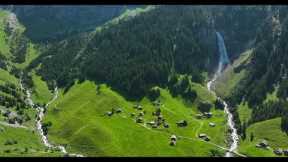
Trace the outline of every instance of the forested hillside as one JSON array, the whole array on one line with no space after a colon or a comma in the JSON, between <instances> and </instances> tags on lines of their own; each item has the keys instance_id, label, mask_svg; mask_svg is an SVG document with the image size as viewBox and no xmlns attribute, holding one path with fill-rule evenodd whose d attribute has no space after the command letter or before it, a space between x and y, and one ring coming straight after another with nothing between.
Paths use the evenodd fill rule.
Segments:
<instances>
[{"instance_id":1,"label":"forested hillside","mask_svg":"<svg viewBox=\"0 0 288 162\"><path fill-rule=\"evenodd\" d=\"M167 83L169 74L173 72L191 74L196 77L200 78L200 82L203 82L203 77L201 73L212 68L217 58L214 53L216 47L214 39L215 39L214 31L205 17L205 11L201 8L167 6L163 7L157 7L148 12L144 12L133 18L128 21L119 21L117 24L113 23L108 24L107 27L98 28L95 33L90 33L86 35L77 36L67 40L62 41L43 54L43 59L38 59L42 64L39 73L43 76L45 80L57 80L58 86L66 87L73 83L76 78L82 80L86 79L103 82L107 83L119 91L126 96L135 97L140 97L144 95L147 90L156 85L164 85ZM207 45L212 48L206 48Z\"/></svg>"},{"instance_id":2,"label":"forested hillside","mask_svg":"<svg viewBox=\"0 0 288 162\"><path fill-rule=\"evenodd\" d=\"M1 111L0 124L7 126L31 129L27 132L7 129L5 137L1 136L0 141L9 143L1 153L6 154L20 142L19 149L24 149L21 142L25 141L24 147L33 142L33 148L29 148L25 155L37 155L46 148L34 130L43 131L53 146L61 145L70 152L74 152L89 156L120 156L126 153L129 157L144 154L188 156L192 154L199 156L223 156L224 152L231 142L225 136L232 131L226 127L226 115L222 109L226 108L218 96L227 102L239 135L239 156L255 156L259 155L274 156L272 149L286 147L288 128L288 59L287 51L288 25L288 8L284 6L194 6L174 5L120 6L0 6L11 11L0 11L0 105ZM230 64L225 66L215 85L215 96L206 85L213 78L219 61L219 35L225 39L221 42L226 45ZM270 150L259 149L254 146L264 139L271 143ZM180 137L177 146L173 147L168 144L169 137L172 133ZM14 141L8 138L13 131L23 135L23 139ZM40 121L40 128L36 130L34 120ZM210 135L203 140L199 135L204 133ZM41 107L46 118L40 119ZM34 138L27 143L27 135ZM60 152L52 149L52 156ZM30 100L34 102L35 106L28 105ZM27 92L24 88L31 90L31 97ZM125 137L130 137L131 141L127 141ZM156 146L149 151L148 147ZM20 78L24 86L20 85ZM46 105L53 99L53 103ZM216 32L220 33L216 38ZM48 155L47 149L44 154Z\"/></svg>"},{"instance_id":3,"label":"forested hillside","mask_svg":"<svg viewBox=\"0 0 288 162\"><path fill-rule=\"evenodd\" d=\"M231 103L235 104L241 102L243 97L248 103L250 107L255 107L253 110L253 122L265 120L276 117L281 116L285 117L287 105L285 107L287 100L287 66L288 58L286 53L287 35L287 8L285 7L281 7L278 9L273 11L265 20L257 32L255 47L252 53L250 63L245 67L248 73L235 88L233 97L231 97ZM265 103L267 93L273 93L275 90L278 100Z\"/></svg>"},{"instance_id":4,"label":"forested hillside","mask_svg":"<svg viewBox=\"0 0 288 162\"><path fill-rule=\"evenodd\" d=\"M102 5L94 6L82 5L78 6L72 5L50 5L46 6L28 5L22 6L24 5L2 5L1 7L12 12L16 14L19 20L26 28L25 34L34 42L42 42L46 43L48 41L50 42L54 40L64 39L65 37L76 34L82 32L89 31L93 30L96 26L104 24L107 21L122 14L126 9L133 9L135 5Z\"/></svg>"},{"instance_id":5,"label":"forested hillside","mask_svg":"<svg viewBox=\"0 0 288 162\"><path fill-rule=\"evenodd\" d=\"M245 52L230 66L226 69L223 76L218 81L218 92L228 101L234 116L234 121L237 127L238 133L241 136L240 147L241 152L252 156L257 155L262 156L270 154L258 148L254 148L258 141L266 139L274 148L285 148L285 140L287 137L288 123L287 116L288 112L287 87L287 66L288 60L286 48L287 44L287 6L274 6L272 7L266 7L266 15L258 27L256 31L253 45ZM269 127L267 129L263 127Z\"/></svg>"}]
</instances>

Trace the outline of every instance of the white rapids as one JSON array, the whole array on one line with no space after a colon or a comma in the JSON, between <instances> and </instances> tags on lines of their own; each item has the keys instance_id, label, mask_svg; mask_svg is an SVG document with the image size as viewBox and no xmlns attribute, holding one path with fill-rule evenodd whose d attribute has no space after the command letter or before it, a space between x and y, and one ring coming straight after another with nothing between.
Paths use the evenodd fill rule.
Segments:
<instances>
[{"instance_id":1,"label":"white rapids","mask_svg":"<svg viewBox=\"0 0 288 162\"><path fill-rule=\"evenodd\" d=\"M207 86L208 90L216 95L214 91L213 90L212 86L216 86L214 84L217 78L220 76L224 66L224 64L229 64L229 58L228 58L225 46L224 41L220 33L216 32L217 37L217 41L220 55L217 72L215 74L212 80L207 83ZM226 152L225 157L233 157L233 153L232 152L236 151L236 150L238 146L239 136L238 138L237 130L233 121L233 116L231 112L229 110L228 104L223 100L219 97L217 97L224 105L224 111L227 115L228 118L227 123L230 130L231 128L232 132L231 131L230 135L232 142L231 144L230 142L229 150L230 151Z\"/></svg>"},{"instance_id":2,"label":"white rapids","mask_svg":"<svg viewBox=\"0 0 288 162\"><path fill-rule=\"evenodd\" d=\"M50 149L59 149L63 154L71 156L80 157L84 157L83 155L79 154L74 154L68 153L64 146L58 145L57 146L50 144L48 138L44 133L42 126L42 121L45 113L45 109L46 108L47 109L49 105L57 99L58 95L58 90L56 86L54 90L54 95L52 99L46 104L44 108L40 106L37 106L36 109L38 113L37 112L36 123L36 127L41 137L42 141L46 147L47 147ZM21 79L20 80L20 85L21 89L25 91L26 93L27 98L26 101L29 105L30 106L33 108L36 106L31 98L31 92L27 89L26 91L22 84Z\"/></svg>"}]
</instances>

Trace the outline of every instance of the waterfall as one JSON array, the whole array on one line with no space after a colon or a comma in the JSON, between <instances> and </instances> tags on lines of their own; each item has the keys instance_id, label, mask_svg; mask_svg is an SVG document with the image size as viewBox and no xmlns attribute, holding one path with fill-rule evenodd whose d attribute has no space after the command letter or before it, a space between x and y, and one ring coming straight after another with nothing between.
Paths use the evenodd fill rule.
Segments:
<instances>
[{"instance_id":1,"label":"waterfall","mask_svg":"<svg viewBox=\"0 0 288 162\"><path fill-rule=\"evenodd\" d=\"M222 72L224 65L230 64L230 61L228 57L225 45L224 40L222 36L219 32L216 32L217 39L217 43L220 56L219 61L218 69L217 73L218 75Z\"/></svg>"},{"instance_id":2,"label":"waterfall","mask_svg":"<svg viewBox=\"0 0 288 162\"><path fill-rule=\"evenodd\" d=\"M213 91L211 86L215 84L215 82L219 76L220 76L223 69L224 69L224 65L230 64L230 61L228 57L225 45L224 40L222 36L219 32L216 32L218 49L219 51L219 60L217 72L215 74L212 80L207 83L207 87L209 91L215 94ZM229 110L228 104L219 97L216 97L222 101L224 105L224 111L227 115L227 122L229 129L233 130L232 131L230 135L230 137L232 141L233 142L229 144L229 150L230 151L226 152L225 157L231 157L233 156L232 152L233 152L237 149L238 143L239 137L238 139L237 129L235 128L235 124L233 121L233 115Z\"/></svg>"}]
</instances>

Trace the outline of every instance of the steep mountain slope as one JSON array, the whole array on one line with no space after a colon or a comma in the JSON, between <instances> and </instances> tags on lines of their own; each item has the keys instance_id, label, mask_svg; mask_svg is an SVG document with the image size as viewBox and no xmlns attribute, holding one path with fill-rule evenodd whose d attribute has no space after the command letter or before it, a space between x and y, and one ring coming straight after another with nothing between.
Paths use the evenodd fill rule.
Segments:
<instances>
[{"instance_id":1,"label":"steep mountain slope","mask_svg":"<svg viewBox=\"0 0 288 162\"><path fill-rule=\"evenodd\" d=\"M53 151L48 151L46 147L43 144L35 127L35 122L37 111L27 104L27 96L26 94L20 85L20 72L34 59L39 55L38 47L30 42L23 34L25 27L19 23L15 14L0 9L0 42L1 46L0 51L1 62L0 73L0 143L1 147L0 152L0 156L61 156L61 153ZM37 81L32 81L38 83L47 84L44 82L39 80ZM39 92L39 88L35 87L35 92ZM38 101L38 96L34 99ZM25 82L25 77L23 77Z\"/></svg>"},{"instance_id":2,"label":"steep mountain slope","mask_svg":"<svg viewBox=\"0 0 288 162\"><path fill-rule=\"evenodd\" d=\"M199 84L193 83L192 84L189 77L188 84L182 87L190 91L194 91L198 93L195 102L190 103L180 96L174 99L167 89L161 89L160 98L161 102L165 103L164 110L162 110L163 115L169 124L169 128L150 128L145 123L155 118L152 114L155 108L150 100L146 97L138 102L145 107L144 126L136 123L134 118L129 119L128 114L137 112L132 108L134 102L128 101L116 92L101 84L100 95L95 96L97 91L93 82L87 82L82 83L80 88L76 85L71 87L71 89L62 94L63 98L61 98L55 103L57 107L50 106L48 110L48 116L43 125L53 124L48 129L52 143L65 145L68 151L78 152L91 156L109 156L107 155L123 156L123 152L128 156L152 155L165 156L177 155L186 156L192 154L198 156L221 156L225 149L224 137L225 137L225 120L223 112L214 108L212 104L215 102L215 98L203 87ZM42 48L33 48L36 46L28 41L31 45L24 54L24 59L18 63L12 59L16 53L8 50L9 57L5 58L5 63L10 63L4 67L14 68L16 78L12 75L10 70L4 70L6 76L11 76L11 81L15 80L16 85L20 82L19 77L20 71L24 70L24 80L27 87L34 89L32 99L42 105L48 102L51 97L51 93L45 83L34 72L34 70L44 69L42 64L27 69L26 66L36 58L36 64L38 60L44 60L52 57L45 53L41 54ZM60 156L59 151L55 150L49 153L39 140L39 136L34 131L32 140L28 144L26 137L29 137L29 132L21 132L20 128L14 128L15 134L23 134L22 138L16 139L19 144L20 149L15 145L4 150L2 155L13 155L18 154L17 150L27 156ZM129 21L141 14L145 13L146 10L139 9L134 11L128 12L99 28L97 28L95 32L82 35L82 38L88 38L95 35L109 29L114 26L118 26L122 28L121 24ZM204 120L190 119L192 115L196 115L197 107L203 101L210 101L212 106L211 111L216 115L213 118ZM102 114L118 105L123 107L126 117L117 119L112 118L111 122ZM173 148L169 146L169 137L172 133L179 135L178 147ZM206 142L197 138L199 131L208 133L208 135L217 134L211 137L211 142ZM191 129L186 128L182 129L175 123L182 119L187 120ZM84 59L89 54L76 51L71 59ZM35 129L34 117L30 116L32 119L23 123L24 127ZM87 128L79 128L79 122L87 121L87 117L91 119ZM89 38L84 42L82 47L91 48L93 42ZM125 137L131 137L130 139L137 137L142 138L143 143L138 143L137 140L125 141ZM63 115L67 118L65 126L63 128L58 119L65 118ZM33 155L34 148L22 149L21 147L33 146L37 144L38 147ZM209 127L209 122L217 123L217 127L213 129ZM151 147L157 145L154 150L143 148L143 144ZM75 123L75 114L84 115ZM28 107L27 111L35 116L35 111ZM179 85L182 85L182 79L186 80L188 77L180 77ZM67 45L81 49L81 48L69 42ZM71 96L81 99L71 102ZM58 134L59 129L65 129L64 134ZM96 102L86 106L87 100ZM123 125L123 130L119 130L117 124ZM60 51L61 44L53 48ZM74 64L63 66L69 69ZM71 40L75 41L80 37L76 36ZM67 54L63 57L67 64ZM101 118L93 118L98 114ZM60 76L64 79L68 80L71 78L67 78ZM25 99L25 94L21 91L22 94ZM9 136L5 135L3 140ZM149 11L155 8L148 8ZM22 33L20 37L25 37ZM94 140L100 138L104 140ZM192 140L194 145L190 145ZM44 150L43 154L39 153ZM10 44L6 45L10 48ZM58 59L61 55L57 55ZM130 129L130 131L122 131ZM138 131L142 133L134 133ZM60 43L65 43L65 40ZM189 107L194 109L192 111ZM68 114L73 115L69 117ZM82 94L86 91L85 95ZM80 39L80 43L83 39ZM112 147L106 147L107 145Z\"/></svg>"},{"instance_id":3,"label":"steep mountain slope","mask_svg":"<svg viewBox=\"0 0 288 162\"><path fill-rule=\"evenodd\" d=\"M55 86L55 82L60 88L64 88L63 95L63 102L60 98L59 108L56 104L53 110L49 109L46 121L53 124L49 131L49 137L58 143L66 145L68 150L82 153L86 155L108 155L113 152L117 155L121 155L121 151L116 154L116 150L106 149L101 150L97 153L92 152L96 144L99 149L108 144L113 145L113 140L108 140L106 144L88 138L93 137L90 126L82 132L82 128L77 125L83 121L79 118L74 120L74 116L79 113L85 118L90 118L90 109L95 109L97 113L108 111L130 100L141 102L150 92L151 88L158 86L169 91L172 96L191 97L202 92L198 90L191 90L185 86L187 78L177 85L177 74L187 74L192 75L192 81L203 84L207 78L206 72L212 72L217 61L215 31L220 30L224 35L225 39L230 40L227 46L233 53L230 57L235 57L246 50L254 46L257 27L263 23L269 12L268 7L259 8L255 7L242 7L234 6L230 8L224 6L219 8L212 6L205 7L201 6L150 6L144 9L135 10L112 20L102 26L98 27L95 31L76 35L54 44L31 64L28 69L33 69L46 80L50 87ZM84 97L79 88L75 95L71 91L79 85L87 86L86 80L92 81L97 85L104 83L108 85L114 93L124 97L121 102L117 101L115 105L96 103L91 105L86 101L96 97L93 91L91 86L91 92L86 91L88 96ZM95 128L103 131L103 138L111 136L103 130L114 133L120 148L128 153L131 146L123 143L122 134L118 134L113 125L105 124L104 129L95 124ZM112 95L104 95L103 102L115 103ZM70 103L71 92L75 98L85 97L80 102ZM102 118L92 118L91 124L104 122ZM142 151L136 144L135 152L128 155L138 155ZM69 119L65 125L61 126L58 119ZM248 25L257 17L253 27L251 31ZM81 151L83 145L91 147L85 151ZM79 139L81 135L85 136L86 142ZM199 103L191 101L197 108ZM69 133L58 133L63 129ZM242 75L235 82L241 81ZM125 104L125 109L132 106ZM229 93L235 87L231 86ZM122 120L117 120L117 123L122 123ZM222 140L217 140L219 145ZM250 10L250 14L245 14ZM215 14L219 12L225 14ZM165 149L164 145L160 147ZM53 117L58 114L57 118ZM240 36L235 33L240 33Z\"/></svg>"},{"instance_id":4,"label":"steep mountain slope","mask_svg":"<svg viewBox=\"0 0 288 162\"><path fill-rule=\"evenodd\" d=\"M205 18L205 12L200 8L167 6L163 7L157 7L148 12L144 12L128 21L120 21L115 26L114 23L107 24L107 27L98 28L94 33L90 33L86 35L76 36L70 39L64 40L54 46L42 55L42 58L37 59L34 63L34 67L41 63L43 64L38 71L46 81L56 80L59 87L68 87L73 84L75 79L85 80L86 79L103 82L107 83L126 97L137 98L142 97L153 85L165 85L168 80L168 76L175 71L178 73L188 73L196 76L194 78L200 78L200 82L204 82L200 73L212 68L215 56L212 51L215 51L216 45L214 40L215 36L212 29ZM203 37L207 38L204 41ZM207 46L212 48L205 48Z\"/></svg>"},{"instance_id":5,"label":"steep mountain slope","mask_svg":"<svg viewBox=\"0 0 288 162\"><path fill-rule=\"evenodd\" d=\"M219 156L223 155L224 151L221 147L225 147L224 139L225 135L225 122L224 113L220 110L214 108L210 109L214 116L209 119L196 119L195 116L198 111L196 105L187 104L181 97L173 98L167 89L161 89L160 94L159 101L161 101L160 107L162 116L169 125L169 129L161 125L153 128L148 124L157 117L151 114L158 108L146 97L138 102L129 102L105 85L96 85L92 82L85 81L85 82L76 84L65 94L62 92L59 98L48 109L47 116L44 122L51 122L52 126L48 130L50 139L59 144L66 145L67 151L77 152L89 156L191 156L212 156L216 152L215 156ZM196 90L199 93L198 100L210 101L212 104L216 99L203 87ZM211 138L211 142L206 142L198 138L199 133L207 133ZM176 146L169 146L169 139L172 134L176 134L178 138ZM176 121L185 120L188 122L188 126L182 128L177 126ZM112 116L105 114L113 109L116 110L119 108L123 111L119 113L114 112ZM143 123L136 123L137 116L143 112ZM143 106L143 110L138 110L132 107L138 103ZM209 122L214 122L217 126L213 128L209 126ZM101 87L97 94L97 86ZM193 85L197 87L201 85Z\"/></svg>"},{"instance_id":6,"label":"steep mountain slope","mask_svg":"<svg viewBox=\"0 0 288 162\"><path fill-rule=\"evenodd\" d=\"M255 144L261 140L266 139L271 145L271 149L276 149L281 148L286 149L283 144L283 140L288 138L287 133L288 128L287 119L288 110L287 95L287 55L286 51L287 37L287 7L283 6L277 6L279 7L270 8L270 11L257 32L255 40L255 46L246 60L241 63L236 67L233 67L233 73L231 68L227 68L226 72L218 82L225 81L221 84L229 84L229 86L223 87L218 91L223 94L223 91L228 91L226 98L234 108L235 121L242 138L240 145L241 152L254 156L271 155L264 150L255 147ZM232 80L227 80L227 76L231 76ZM258 127L267 127L264 129L255 129ZM240 76L240 80L238 76L245 73L246 74ZM228 87L233 87L229 89Z\"/></svg>"},{"instance_id":7,"label":"steep mountain slope","mask_svg":"<svg viewBox=\"0 0 288 162\"><path fill-rule=\"evenodd\" d=\"M22 70L25 87L32 90L32 99L40 105L46 104L52 97L51 88L59 87L60 97L47 108L43 125L48 132L49 141L56 145L61 144L70 152L74 152L89 156L219 156L223 156L228 143L225 137L229 131L226 127L226 116L217 103L214 95L209 93L203 85L214 71L218 59L215 32L218 31L223 35L232 64L227 66L223 74L216 83L216 93L228 101L241 137L239 152L249 156L274 156L272 149L284 148L288 127L288 89L286 43L288 19L288 7L272 6L150 6L123 12L124 6L117 6L106 9L102 6L94 6L82 8L68 6L62 7L46 6L42 7L28 6L17 6L11 10L16 12L25 27L18 22L14 14L7 12L0 12L0 84L2 88L0 96L10 102L1 102L3 109L10 108L24 118L26 113L31 119L23 122L22 126L34 129L36 111L25 104L26 94L19 88L20 76ZM34 146L29 152L37 157L45 149L36 133L25 132L13 127L13 131L23 134L23 140L19 139L20 150L30 144ZM57 38L65 39L42 45L33 44L28 37L44 41ZM259 149L254 146L265 138L271 145L270 150ZM40 30L38 14L56 21L44 21L47 29ZM150 126L148 122L157 121L155 114L160 109L163 119L162 124ZM178 138L176 146L169 146L169 137L175 133ZM198 119L200 114L211 110L213 116ZM198 138L199 133L206 133L210 138L209 142ZM177 126L176 122L183 120L189 122L187 127ZM143 111L132 107L138 104L143 105ZM31 143L26 144L28 135L33 136ZM47 155L62 155L57 151L49 154L46 150ZM92 15L98 15L103 20L93 19ZM10 146L6 146L2 154L7 155L6 147L11 151ZM74 26L77 18L84 20ZM4 137L2 141L9 137L10 131ZM31 153L34 149L39 149L35 154ZM123 111L115 113L119 107ZM162 102L158 107L156 101ZM6 121L5 114L1 120ZM38 35L35 31L43 33ZM211 122L217 126L211 126ZM163 126L168 123L169 127Z\"/></svg>"},{"instance_id":8,"label":"steep mountain slope","mask_svg":"<svg viewBox=\"0 0 288 162\"><path fill-rule=\"evenodd\" d=\"M107 83L127 98L140 98L147 93L148 89L155 85L165 86L170 75L174 73L191 74L196 82L203 83L204 79L203 72L212 72L218 59L217 55L215 31L220 30L228 41L227 49L232 51L230 57L233 58L238 56L242 52L252 45L258 28L267 14L267 8L247 7L234 6L230 7L223 6L219 7L211 6L157 6L156 8L142 13L128 21L120 21L117 23L108 23L103 27L99 27L96 31L89 33L77 35L68 39L56 43L38 59L33 64L31 68L35 67L41 63L42 68L38 69L38 74L43 76L44 80L49 82L53 80L57 81L58 86L68 88L73 84L75 79L98 81ZM251 20L257 17L257 21L251 22ZM253 27L246 24L253 24ZM249 10L250 15L246 14Z\"/></svg>"},{"instance_id":9,"label":"steep mountain slope","mask_svg":"<svg viewBox=\"0 0 288 162\"><path fill-rule=\"evenodd\" d=\"M211 8L212 16L214 20L214 25L217 31L220 31L224 35L225 39L225 43L229 52L229 56L232 61L239 56L239 54L255 46L255 39L258 28L262 25L264 20L269 13L269 6L264 6L258 5L256 6L221 6L223 7L216 6L215 9Z\"/></svg>"},{"instance_id":10,"label":"steep mountain slope","mask_svg":"<svg viewBox=\"0 0 288 162\"><path fill-rule=\"evenodd\" d=\"M62 39L72 34L93 30L96 26L104 24L107 21L121 14L127 9L132 9L135 7L132 5L107 5L85 6L54 5L45 6L25 5L11 5L9 6L1 6L6 9L7 9L16 14L19 20L27 29L25 33L32 41L39 41L43 42L50 41L57 39Z\"/></svg>"}]
</instances>

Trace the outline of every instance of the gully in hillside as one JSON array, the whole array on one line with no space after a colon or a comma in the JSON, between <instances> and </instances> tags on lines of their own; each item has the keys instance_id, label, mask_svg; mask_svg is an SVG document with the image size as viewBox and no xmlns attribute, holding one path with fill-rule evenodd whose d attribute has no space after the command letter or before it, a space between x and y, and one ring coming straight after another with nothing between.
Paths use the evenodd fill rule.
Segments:
<instances>
[{"instance_id":1,"label":"gully in hillside","mask_svg":"<svg viewBox=\"0 0 288 162\"><path fill-rule=\"evenodd\" d=\"M43 140L44 145L50 149L52 148L54 149L58 149L64 154L70 156L83 157L83 155L79 154L74 154L68 153L64 147L60 145L56 146L49 143L47 135L45 134L43 129L42 120L44 116L44 109L47 108L48 108L49 105L57 99L58 95L58 90L56 86L54 90L54 95L52 99L45 105L45 108L44 107L38 106L36 107L37 111L36 123L36 127L39 132L39 133L41 136L42 142ZM20 85L21 89L25 91L27 96L27 101L30 107L31 106L33 108L36 106L31 98L31 94L29 90L24 88L24 87L22 84L21 78L20 80Z\"/></svg>"},{"instance_id":2,"label":"gully in hillside","mask_svg":"<svg viewBox=\"0 0 288 162\"><path fill-rule=\"evenodd\" d=\"M218 66L217 72L215 74L212 80L207 83L207 87L209 91L214 93L212 89L212 85L213 87L216 80L221 74L222 70L226 67L224 66L230 63L227 53L224 41L222 35L218 32L216 32L217 39L217 43L219 51L220 56ZM229 108L226 102L222 100L218 97L223 103L224 105L224 112L227 114L228 118L228 123L229 129L233 130L232 131L230 135L231 140L232 138L232 143L230 143L229 150L225 155L225 157L231 157L233 156L232 152L236 151L238 144L238 140L239 140L236 128L235 129L235 125L233 121L233 116L231 112L230 113Z\"/></svg>"}]
</instances>

